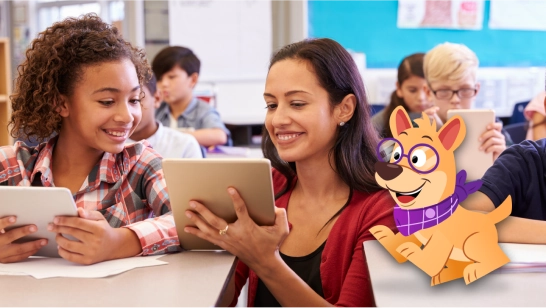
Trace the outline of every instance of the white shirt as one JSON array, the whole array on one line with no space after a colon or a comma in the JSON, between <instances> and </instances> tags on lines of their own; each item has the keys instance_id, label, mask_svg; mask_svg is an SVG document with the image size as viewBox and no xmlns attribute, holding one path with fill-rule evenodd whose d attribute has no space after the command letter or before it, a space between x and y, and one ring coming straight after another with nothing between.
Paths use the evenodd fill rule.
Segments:
<instances>
[{"instance_id":1,"label":"white shirt","mask_svg":"<svg viewBox=\"0 0 546 308\"><path fill-rule=\"evenodd\" d=\"M180 132L174 129L163 126L159 121L158 124L158 129L153 135L146 139L151 146L164 158L203 158L200 146L197 141L192 135ZM134 143L134 140L128 139L126 143Z\"/></svg>"}]
</instances>

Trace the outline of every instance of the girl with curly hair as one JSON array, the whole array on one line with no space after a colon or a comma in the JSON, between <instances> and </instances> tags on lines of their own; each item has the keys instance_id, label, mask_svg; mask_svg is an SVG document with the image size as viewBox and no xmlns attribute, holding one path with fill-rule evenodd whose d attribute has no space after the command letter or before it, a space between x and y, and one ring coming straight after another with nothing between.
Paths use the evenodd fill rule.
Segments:
<instances>
[{"instance_id":1,"label":"girl with curly hair","mask_svg":"<svg viewBox=\"0 0 546 308\"><path fill-rule=\"evenodd\" d=\"M124 41L117 29L103 22L93 13L76 18L68 18L49 27L34 40L26 53L26 61L18 67L19 74L12 100L11 134L15 137L19 133L44 139L55 133L55 137L36 147L30 147L18 141L14 146L0 147L0 185L23 186L66 187L71 191L78 209L78 217L56 217L47 229L57 234L58 253L61 257L77 263L90 264L106 260L179 250L179 243L172 216L159 155L144 142L125 146L125 142L140 122L142 86L150 70L143 52ZM48 243L45 238L21 244L11 243L36 231L36 225L27 225L0 234L0 263L15 262L31 256ZM16 224L17 217L0 217L0 230ZM78 239L73 241L63 237L61 233Z\"/></svg>"}]
</instances>

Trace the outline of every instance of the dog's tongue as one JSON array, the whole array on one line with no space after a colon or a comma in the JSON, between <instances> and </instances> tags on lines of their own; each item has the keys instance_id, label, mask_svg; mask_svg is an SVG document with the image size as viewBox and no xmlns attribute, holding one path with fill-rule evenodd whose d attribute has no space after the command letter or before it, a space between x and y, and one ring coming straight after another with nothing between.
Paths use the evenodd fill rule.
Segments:
<instances>
[{"instance_id":1,"label":"dog's tongue","mask_svg":"<svg viewBox=\"0 0 546 308\"><path fill-rule=\"evenodd\" d=\"M416 198L414 196L408 195L400 195L396 197L398 198L397 199L402 203L407 203L412 201Z\"/></svg>"}]
</instances>

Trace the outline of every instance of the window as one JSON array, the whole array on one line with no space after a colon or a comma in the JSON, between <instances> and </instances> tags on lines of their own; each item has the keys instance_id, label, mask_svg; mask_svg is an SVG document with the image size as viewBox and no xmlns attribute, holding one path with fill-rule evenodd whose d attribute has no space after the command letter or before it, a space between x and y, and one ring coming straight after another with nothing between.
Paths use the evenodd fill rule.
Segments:
<instances>
[{"instance_id":1,"label":"window","mask_svg":"<svg viewBox=\"0 0 546 308\"><path fill-rule=\"evenodd\" d=\"M114 23L118 28L124 18L124 2L120 0L110 1L66 1L44 0L39 0L36 4L38 15L38 32L42 31L56 22L61 21L68 17L77 17L83 14L93 12L102 18L103 22Z\"/></svg>"}]
</instances>

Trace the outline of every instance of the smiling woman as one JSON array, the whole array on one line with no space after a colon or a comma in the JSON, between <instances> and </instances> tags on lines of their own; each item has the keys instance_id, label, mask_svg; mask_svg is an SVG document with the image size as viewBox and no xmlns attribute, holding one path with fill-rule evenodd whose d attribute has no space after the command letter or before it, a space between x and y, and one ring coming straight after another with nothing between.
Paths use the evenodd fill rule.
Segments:
<instances>
[{"instance_id":1,"label":"smiling woman","mask_svg":"<svg viewBox=\"0 0 546 308\"><path fill-rule=\"evenodd\" d=\"M69 18L48 28L34 40L26 54L27 58L21 66L12 98L13 110L11 121L13 135L21 133L47 139L54 132L57 136L36 147L29 147L18 141L14 146L0 147L0 185L27 186L65 187L71 190L78 209L79 217L58 217L47 229L55 234L60 256L73 262L89 264L111 259L180 250L163 176L160 156L144 142L125 146L125 142L141 120L141 86L150 70L143 52L123 40L117 29L103 22L94 13L77 18ZM12 244L14 240L36 231L36 227L32 225L14 229L0 235L0 263L21 261L33 254L47 242L43 239L21 244ZM0 217L0 230L16 223L16 217ZM63 237L60 233L73 236L76 242Z\"/></svg>"},{"instance_id":2,"label":"smiling woman","mask_svg":"<svg viewBox=\"0 0 546 308\"><path fill-rule=\"evenodd\" d=\"M235 190L229 189L239 219L231 225L214 215L206 208L207 204L190 203L201 216L186 212L197 228L187 227L185 231L215 243L237 256L239 261L231 290L235 290L233 300L249 278L249 306L373 306L374 302L363 249L363 242L374 238L368 230L377 223L395 227L392 215L393 202L385 191L381 191L374 178L375 151L378 141L378 135L371 122L363 83L352 57L341 45L331 39L318 39L299 42L283 47L272 59L266 81L264 97L267 110L262 149L274 168L273 175L277 209L275 226L258 227L248 216L244 202Z\"/></svg>"}]
</instances>

